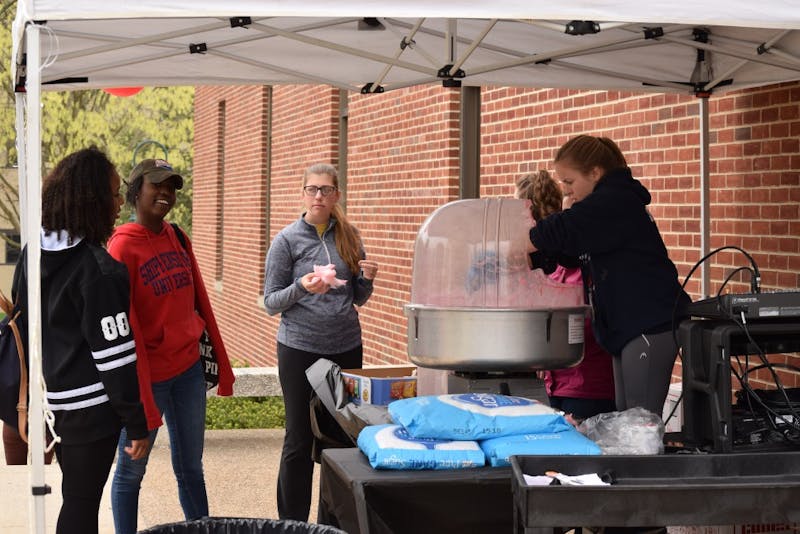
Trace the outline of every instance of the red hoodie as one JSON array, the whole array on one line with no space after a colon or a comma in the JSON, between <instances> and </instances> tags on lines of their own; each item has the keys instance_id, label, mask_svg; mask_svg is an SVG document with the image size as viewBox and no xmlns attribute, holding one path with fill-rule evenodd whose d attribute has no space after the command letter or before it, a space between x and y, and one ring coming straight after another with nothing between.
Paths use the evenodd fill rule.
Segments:
<instances>
[{"instance_id":1,"label":"red hoodie","mask_svg":"<svg viewBox=\"0 0 800 534\"><path fill-rule=\"evenodd\" d=\"M545 383L548 396L590 399L615 399L612 357L596 342L589 318L585 320L584 341L584 358L578 365L570 368L545 371ZM562 283L578 285L582 284L581 271L577 268L565 268L560 266L548 277Z\"/></svg>"},{"instance_id":2,"label":"red hoodie","mask_svg":"<svg viewBox=\"0 0 800 534\"><path fill-rule=\"evenodd\" d=\"M189 239L185 249L179 242L171 225L162 221L162 230L157 235L138 223L127 223L117 228L107 244L108 252L116 259L124 263L129 271L131 291L130 321L134 332L138 354L137 365L141 398L144 405L149 430L161 426L161 415L153 400L151 383L172 379L189 368L199 360L199 340L204 329L208 331L219 365L219 382L217 393L222 396L232 395L233 373Z\"/></svg>"}]
</instances>

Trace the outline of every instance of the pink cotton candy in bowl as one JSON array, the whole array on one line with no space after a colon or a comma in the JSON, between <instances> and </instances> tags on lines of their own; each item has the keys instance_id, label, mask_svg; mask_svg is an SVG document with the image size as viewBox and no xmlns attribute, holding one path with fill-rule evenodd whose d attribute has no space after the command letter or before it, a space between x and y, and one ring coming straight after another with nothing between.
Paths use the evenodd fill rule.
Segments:
<instances>
[{"instance_id":1,"label":"pink cotton candy in bowl","mask_svg":"<svg viewBox=\"0 0 800 534\"><path fill-rule=\"evenodd\" d=\"M346 285L347 281L336 278L335 264L322 265L314 265L314 272L316 276L327 284L332 288L340 287Z\"/></svg>"}]
</instances>

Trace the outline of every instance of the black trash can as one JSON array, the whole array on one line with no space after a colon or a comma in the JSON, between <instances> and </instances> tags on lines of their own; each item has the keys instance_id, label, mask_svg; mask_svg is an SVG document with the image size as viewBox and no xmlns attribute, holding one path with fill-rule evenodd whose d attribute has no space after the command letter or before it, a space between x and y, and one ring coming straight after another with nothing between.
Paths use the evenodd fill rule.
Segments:
<instances>
[{"instance_id":1,"label":"black trash can","mask_svg":"<svg viewBox=\"0 0 800 534\"><path fill-rule=\"evenodd\" d=\"M314 524L291 520L283 520L247 518L209 517L195 520L159 525L139 532L139 534L347 534L343 531L331 526Z\"/></svg>"}]
</instances>

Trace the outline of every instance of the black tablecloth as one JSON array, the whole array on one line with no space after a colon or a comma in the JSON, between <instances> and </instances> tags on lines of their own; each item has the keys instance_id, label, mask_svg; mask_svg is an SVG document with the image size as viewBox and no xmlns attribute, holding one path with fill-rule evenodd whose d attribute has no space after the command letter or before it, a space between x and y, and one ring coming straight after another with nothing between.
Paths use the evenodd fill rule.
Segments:
<instances>
[{"instance_id":1,"label":"black tablecloth","mask_svg":"<svg viewBox=\"0 0 800 534\"><path fill-rule=\"evenodd\" d=\"M459 532L497 534L513 532L512 468L491 468L407 471L373 469L358 448L342 449L327 449L322 453L320 483L320 505L316 522L336 526L352 534L428 533Z\"/></svg>"}]
</instances>

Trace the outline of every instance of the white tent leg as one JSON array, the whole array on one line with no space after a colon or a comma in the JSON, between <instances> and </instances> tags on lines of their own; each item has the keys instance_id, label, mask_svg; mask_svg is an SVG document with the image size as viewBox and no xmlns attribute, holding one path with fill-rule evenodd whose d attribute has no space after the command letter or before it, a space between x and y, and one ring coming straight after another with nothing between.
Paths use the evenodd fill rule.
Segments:
<instances>
[{"instance_id":1,"label":"white tent leg","mask_svg":"<svg viewBox=\"0 0 800 534\"><path fill-rule=\"evenodd\" d=\"M27 203L27 170L26 161L27 153L25 139L25 117L26 93L18 91L15 95L15 105L16 113L15 117L16 141L16 145L18 156L18 199L19 205L24 210ZM20 244L24 247L27 242L27 237L26 233L27 225L25 220L24 213L20 213Z\"/></svg>"},{"instance_id":2,"label":"white tent leg","mask_svg":"<svg viewBox=\"0 0 800 534\"><path fill-rule=\"evenodd\" d=\"M40 25L30 23L26 29L27 57L27 78L26 82L27 100L25 143L27 147L25 168L27 188L26 203L23 207L25 232L28 246L27 255L29 346L29 379L30 389L29 412L29 449L31 456L31 516L30 533L45 534L45 495L50 492L44 481L44 438L43 401L41 393L42 372L41 319L40 241L39 235L41 224L41 151L40 132L41 118Z\"/></svg>"},{"instance_id":3,"label":"white tent leg","mask_svg":"<svg viewBox=\"0 0 800 534\"><path fill-rule=\"evenodd\" d=\"M709 173L710 162L709 149L709 121L708 98L699 98L700 108L699 124L700 128L700 187L701 201L700 224L701 243L700 258L706 257L710 250L709 242L710 238L710 224ZM710 270L707 262L703 262L700 268L701 280L701 298L709 297L710 281Z\"/></svg>"}]
</instances>

